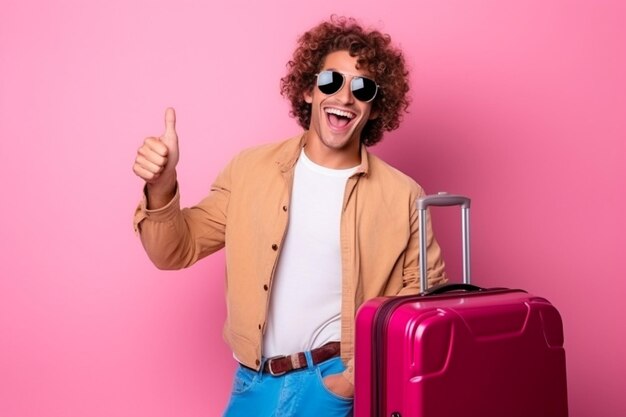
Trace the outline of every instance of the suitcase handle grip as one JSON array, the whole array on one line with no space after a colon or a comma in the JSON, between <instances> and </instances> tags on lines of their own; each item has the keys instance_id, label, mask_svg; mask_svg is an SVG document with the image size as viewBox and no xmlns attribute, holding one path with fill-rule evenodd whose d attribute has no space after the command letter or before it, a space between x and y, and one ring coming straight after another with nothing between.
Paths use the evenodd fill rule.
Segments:
<instances>
[{"instance_id":1,"label":"suitcase handle grip","mask_svg":"<svg viewBox=\"0 0 626 417\"><path fill-rule=\"evenodd\" d=\"M429 195L421 198L417 200L417 205L418 210L423 210L430 206L454 206L458 205L465 209L470 208L471 199L467 197L460 195L456 195L448 194L444 192L441 192L435 195Z\"/></svg>"},{"instance_id":2,"label":"suitcase handle grip","mask_svg":"<svg viewBox=\"0 0 626 417\"><path fill-rule=\"evenodd\" d=\"M450 292L456 291L477 292L485 290L480 287L471 284L455 283L450 284L445 284L438 286L433 287L426 291L421 294L425 296L443 294Z\"/></svg>"},{"instance_id":3,"label":"suitcase handle grip","mask_svg":"<svg viewBox=\"0 0 626 417\"><path fill-rule=\"evenodd\" d=\"M417 201L417 208L419 215L420 222L419 233L420 246L419 250L420 270L420 288L422 292L426 292L427 288L427 267L426 252L427 242L426 236L427 216L427 208L430 206L461 206L463 269L463 284L470 284L470 241L469 222L470 198L460 195L455 195L441 192L435 195L429 195L421 197Z\"/></svg>"}]
</instances>

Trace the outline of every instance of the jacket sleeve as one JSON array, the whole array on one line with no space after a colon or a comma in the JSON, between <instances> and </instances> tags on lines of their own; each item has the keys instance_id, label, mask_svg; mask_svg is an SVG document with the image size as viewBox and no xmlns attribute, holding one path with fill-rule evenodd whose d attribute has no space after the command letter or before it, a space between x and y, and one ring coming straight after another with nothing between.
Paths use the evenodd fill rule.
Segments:
<instances>
[{"instance_id":1,"label":"jacket sleeve","mask_svg":"<svg viewBox=\"0 0 626 417\"><path fill-rule=\"evenodd\" d=\"M348 381L354 385L355 382L354 377L354 364L355 360L352 356L345 365L345 370L343 371L343 375Z\"/></svg>"},{"instance_id":2,"label":"jacket sleeve","mask_svg":"<svg viewBox=\"0 0 626 417\"><path fill-rule=\"evenodd\" d=\"M210 194L198 204L189 208L180 209L180 196L178 185L174 198L164 207L157 210L148 210L145 192L143 198L135 212L134 224L136 232L140 234L141 241L151 261L160 269L180 269L190 266L200 259L224 247L227 213L231 190L232 162L219 175L211 187Z\"/></svg>"},{"instance_id":3,"label":"jacket sleeve","mask_svg":"<svg viewBox=\"0 0 626 417\"><path fill-rule=\"evenodd\" d=\"M421 291L420 287L419 258L419 230L420 224L416 200L424 195L421 189L418 193L417 198L413 198L410 207L410 236L405 255L403 273L403 287L397 295L417 294ZM442 284L448 281L445 271L445 264L441 253L441 249L437 242L432 227L431 218L429 214L427 217L427 230L426 234L427 248L427 280L429 288L436 285Z\"/></svg>"}]
</instances>

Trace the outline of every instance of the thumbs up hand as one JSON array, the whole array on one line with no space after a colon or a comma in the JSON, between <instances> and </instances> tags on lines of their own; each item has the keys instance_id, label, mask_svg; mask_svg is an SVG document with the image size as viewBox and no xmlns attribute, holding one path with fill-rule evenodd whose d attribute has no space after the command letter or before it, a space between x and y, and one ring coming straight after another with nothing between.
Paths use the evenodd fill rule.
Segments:
<instances>
[{"instance_id":1,"label":"thumbs up hand","mask_svg":"<svg viewBox=\"0 0 626 417\"><path fill-rule=\"evenodd\" d=\"M165 130L163 134L160 138L154 137L149 137L145 139L141 147L138 149L133 168L134 173L141 178L146 181L148 190L149 208L158 208L168 203L175 193L176 181L176 169L179 159L178 137L175 129L176 119L174 108L168 108L165 113Z\"/></svg>"}]
</instances>

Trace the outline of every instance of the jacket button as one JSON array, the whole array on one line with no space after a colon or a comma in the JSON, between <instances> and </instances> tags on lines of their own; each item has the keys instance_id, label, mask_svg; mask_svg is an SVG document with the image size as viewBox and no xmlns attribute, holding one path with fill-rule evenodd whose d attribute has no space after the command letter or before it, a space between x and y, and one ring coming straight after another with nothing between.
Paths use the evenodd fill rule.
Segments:
<instances>
[{"instance_id":1,"label":"jacket button","mask_svg":"<svg viewBox=\"0 0 626 417\"><path fill-rule=\"evenodd\" d=\"M284 209L282 210L286 212L287 210L287 206L285 205L281 208Z\"/></svg>"},{"instance_id":2,"label":"jacket button","mask_svg":"<svg viewBox=\"0 0 626 417\"><path fill-rule=\"evenodd\" d=\"M269 288L267 284L266 283L263 287L265 291L268 291Z\"/></svg>"},{"instance_id":3,"label":"jacket button","mask_svg":"<svg viewBox=\"0 0 626 417\"><path fill-rule=\"evenodd\" d=\"M277 252L278 246L277 244L273 244L272 247L272 248L275 252L276 250Z\"/></svg>"},{"instance_id":4,"label":"jacket button","mask_svg":"<svg viewBox=\"0 0 626 417\"><path fill-rule=\"evenodd\" d=\"M257 366L260 365L260 360L257 359L255 362Z\"/></svg>"},{"instance_id":5,"label":"jacket button","mask_svg":"<svg viewBox=\"0 0 626 417\"><path fill-rule=\"evenodd\" d=\"M262 329L262 325L260 323L258 326L259 331L260 330Z\"/></svg>"}]
</instances>

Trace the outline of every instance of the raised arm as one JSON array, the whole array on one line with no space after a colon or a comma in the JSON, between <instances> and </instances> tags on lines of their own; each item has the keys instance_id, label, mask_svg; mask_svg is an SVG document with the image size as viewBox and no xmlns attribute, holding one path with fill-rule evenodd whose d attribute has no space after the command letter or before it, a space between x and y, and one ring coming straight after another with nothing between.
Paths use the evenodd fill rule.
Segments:
<instances>
[{"instance_id":1,"label":"raised arm","mask_svg":"<svg viewBox=\"0 0 626 417\"><path fill-rule=\"evenodd\" d=\"M149 257L159 269L180 269L191 265L200 259L224 247L224 239L226 220L226 214L230 193L230 171L227 169L219 175L212 187L209 195L198 204L190 208L180 209L180 197L177 183L176 166L179 160L178 138L175 129L176 117L173 108L167 108L165 115L165 131L161 137L147 137L138 151L133 168L134 173L145 181L144 196L135 212L134 225L141 238L142 243Z\"/></svg>"}]
</instances>

